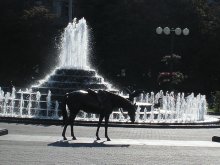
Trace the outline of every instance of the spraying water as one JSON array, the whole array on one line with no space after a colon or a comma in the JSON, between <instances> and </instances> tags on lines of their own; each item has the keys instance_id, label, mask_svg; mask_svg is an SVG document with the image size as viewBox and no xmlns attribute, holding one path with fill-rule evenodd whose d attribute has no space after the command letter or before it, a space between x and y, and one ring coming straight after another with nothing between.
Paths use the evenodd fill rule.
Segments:
<instances>
[{"instance_id":1,"label":"spraying water","mask_svg":"<svg viewBox=\"0 0 220 165\"><path fill-rule=\"evenodd\" d=\"M76 21L76 17L71 24L70 22L67 27L64 30L64 31L61 42L60 64L61 69L62 68L71 69L82 69L87 70L90 68L88 62L88 44L89 40L88 33L88 28L86 22L87 21L83 18L78 21L78 24Z\"/></svg>"}]
</instances>

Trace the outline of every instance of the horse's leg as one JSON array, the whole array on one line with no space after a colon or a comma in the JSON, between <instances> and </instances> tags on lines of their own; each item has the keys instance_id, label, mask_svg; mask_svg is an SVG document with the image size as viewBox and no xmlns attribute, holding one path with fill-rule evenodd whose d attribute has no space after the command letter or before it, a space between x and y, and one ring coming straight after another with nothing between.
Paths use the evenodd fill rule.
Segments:
<instances>
[{"instance_id":1,"label":"horse's leg","mask_svg":"<svg viewBox=\"0 0 220 165\"><path fill-rule=\"evenodd\" d=\"M111 141L109 137L108 136L108 128L109 116L111 115L106 115L105 118L105 136L107 139L107 141Z\"/></svg>"},{"instance_id":2,"label":"horse's leg","mask_svg":"<svg viewBox=\"0 0 220 165\"><path fill-rule=\"evenodd\" d=\"M68 122L66 120L63 130L62 135L64 140L67 140L66 136L65 138L66 129L68 125Z\"/></svg>"},{"instance_id":3,"label":"horse's leg","mask_svg":"<svg viewBox=\"0 0 220 165\"><path fill-rule=\"evenodd\" d=\"M76 114L74 114L71 118L71 132L72 140L76 140L76 136L75 138L74 133L73 129L74 123L76 116Z\"/></svg>"},{"instance_id":4,"label":"horse's leg","mask_svg":"<svg viewBox=\"0 0 220 165\"><path fill-rule=\"evenodd\" d=\"M99 130L103 119L104 117L105 116L100 114L98 125L96 133L97 140L100 140L99 136L98 133L99 135Z\"/></svg>"}]
</instances>

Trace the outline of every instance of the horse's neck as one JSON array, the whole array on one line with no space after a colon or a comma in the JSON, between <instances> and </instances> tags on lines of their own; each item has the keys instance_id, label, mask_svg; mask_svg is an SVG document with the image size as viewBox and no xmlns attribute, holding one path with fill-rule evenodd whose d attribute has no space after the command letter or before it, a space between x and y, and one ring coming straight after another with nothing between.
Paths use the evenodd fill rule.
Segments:
<instances>
[{"instance_id":1,"label":"horse's neck","mask_svg":"<svg viewBox=\"0 0 220 165\"><path fill-rule=\"evenodd\" d=\"M128 100L127 100L124 98L120 96L115 95L115 97L113 99L113 103L116 109L117 108L126 108L130 105Z\"/></svg>"}]
</instances>

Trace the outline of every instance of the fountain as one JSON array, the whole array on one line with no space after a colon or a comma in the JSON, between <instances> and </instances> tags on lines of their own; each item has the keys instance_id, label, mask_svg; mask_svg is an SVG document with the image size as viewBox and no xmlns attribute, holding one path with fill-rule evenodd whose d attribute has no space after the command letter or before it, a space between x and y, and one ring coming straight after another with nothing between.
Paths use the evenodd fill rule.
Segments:
<instances>
[{"instance_id":1,"label":"fountain","mask_svg":"<svg viewBox=\"0 0 220 165\"><path fill-rule=\"evenodd\" d=\"M7 92L5 93L0 87L0 116L3 117L29 118L48 119L54 119L61 120L62 118L60 112L59 106L63 96L65 93L81 89L88 89L88 88L96 90L100 89L111 90L111 85L105 82L101 76L98 76L95 70L90 67L88 58L89 50L89 35L86 20L83 18L78 21L74 18L73 22L69 23L65 29L61 41L60 62L55 70L44 79L35 85L25 91L19 90L17 93L15 88L12 89L12 93ZM206 110L207 108L205 96L201 95L194 96L194 94L187 96L183 93L179 93L176 95L172 92L170 93L166 92L165 94L161 91L155 94L154 92L148 93L143 93L133 101L137 103L136 120L137 123L193 123L212 122L216 120L209 118L206 114ZM129 121L128 115L126 113L123 115L120 110L115 110L110 117L110 121L115 122L125 122ZM75 120L94 121L98 121L98 116L93 114L87 114L81 111ZM156 107L156 103L161 106ZM124 97L127 96L120 94Z\"/></svg>"},{"instance_id":2,"label":"fountain","mask_svg":"<svg viewBox=\"0 0 220 165\"><path fill-rule=\"evenodd\" d=\"M85 18L81 18L78 23L74 18L73 22L69 23L64 30L60 44L61 48L60 55L60 62L57 68L43 80L40 81L38 85L34 85L30 88L35 92L40 91L42 96L42 97L46 97L48 91L50 90L52 94L52 100L56 100L61 101L63 95L67 93L75 90L84 89L88 89L88 88L96 90L101 89L108 89L110 86L110 84L106 83L102 77L97 75L94 69L89 66L89 62L88 55L89 51L88 47L89 43L89 36L88 29Z\"/></svg>"},{"instance_id":3,"label":"fountain","mask_svg":"<svg viewBox=\"0 0 220 165\"><path fill-rule=\"evenodd\" d=\"M111 88L111 84L104 82L103 78L97 74L95 70L90 67L88 58L89 50L89 32L86 22L84 18L80 19L77 23L76 17L72 22L70 22L64 30L60 44L60 56L59 54L60 61L58 65L53 72L48 75L45 79L39 81L36 85L32 85L30 89L26 89L26 91L21 91L20 89L17 93L14 87L11 94L9 93L4 94L4 90L1 90L0 107L3 111L0 111L0 116L6 116L28 118L55 118L59 119L61 115L60 113L59 106L62 100L63 95L69 92L82 89L91 89L96 90L103 89L107 90ZM10 114L8 108L10 109Z\"/></svg>"}]
</instances>

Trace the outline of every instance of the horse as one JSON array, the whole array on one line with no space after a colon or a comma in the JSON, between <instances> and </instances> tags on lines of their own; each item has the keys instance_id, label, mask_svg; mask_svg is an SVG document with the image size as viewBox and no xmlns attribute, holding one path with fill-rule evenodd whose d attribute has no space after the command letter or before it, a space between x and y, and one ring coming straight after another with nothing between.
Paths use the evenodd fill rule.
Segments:
<instances>
[{"instance_id":1,"label":"horse","mask_svg":"<svg viewBox=\"0 0 220 165\"><path fill-rule=\"evenodd\" d=\"M62 104L62 113L64 126L62 134L64 140L68 140L67 139L65 135L67 126L71 124L71 135L73 140L76 140L73 129L74 123L76 116L81 109L85 112L90 113L99 114L99 120L97 129L96 134L96 139L100 141L99 135L99 131L103 118L105 118L105 136L109 142L111 140L108 136L108 127L109 117L113 110L117 108L121 108L124 110L128 111L128 114L130 117L131 122L134 123L135 119L135 105L133 104L128 100L116 94L114 94L110 92L102 90L98 91L97 93L91 90L78 90L80 91L76 91L69 93L67 93L64 97ZM66 104L67 106L69 108L66 108ZM97 98L102 98L100 99Z\"/></svg>"}]
</instances>

